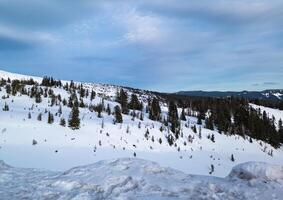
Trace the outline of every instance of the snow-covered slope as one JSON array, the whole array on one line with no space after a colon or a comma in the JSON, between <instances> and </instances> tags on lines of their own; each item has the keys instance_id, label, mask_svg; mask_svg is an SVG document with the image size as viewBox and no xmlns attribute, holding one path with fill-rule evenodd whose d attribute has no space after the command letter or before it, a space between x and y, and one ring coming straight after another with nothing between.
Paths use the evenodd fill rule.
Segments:
<instances>
[{"instance_id":1,"label":"snow-covered slope","mask_svg":"<svg viewBox=\"0 0 283 200\"><path fill-rule=\"evenodd\" d=\"M113 116L103 112L102 118L98 118L97 113L91 111L87 108L80 108L81 128L75 131L59 125L60 117L68 119L70 108L62 105L62 116L54 116L55 120L53 124L47 124L47 110L54 114L58 112L59 104L50 106L50 97L43 98L41 103L35 103L34 99L18 93L14 96L7 97L6 91L2 88L0 97L6 96L0 100L0 104L2 108L6 102L9 106L9 111L0 111L0 158L9 164L18 167L38 168L52 170L65 170L75 166L89 164L100 160L127 157L136 157L158 162L162 166L174 168L192 174L208 175L213 164L214 170L210 175L223 177L227 175L234 165L249 161L261 161L283 165L283 153L282 148L276 149L263 142L254 140L250 143L249 138L245 138L235 135L229 136L201 127L201 135L197 124L198 133L194 133L191 128L198 120L194 117L187 117L187 121L181 123L182 135L173 147L169 145L165 137L168 130L160 131L161 123L150 119L145 115L144 120L134 119L129 115L123 115L123 124L113 124ZM86 104L94 104L101 103L103 98L105 106L109 104L112 110L117 103L113 102L118 86L95 84L83 84L85 88L93 90L98 94L92 102L89 98L82 98ZM136 91L129 89L124 89L130 94L135 91L141 100L147 99L151 94L143 90ZM70 94L62 88L53 88L55 95L60 94L62 98L68 99ZM0 77L21 78L25 78L25 76L0 72ZM168 112L165 104L161 107L164 115ZM210 141L207 136L214 134L215 142ZM38 113L42 113L42 121L37 121ZM149 137L145 139L145 134L148 129ZM231 161L232 153L236 161ZM34 139L36 144L32 145ZM27 118L29 113L31 118Z\"/></svg>"},{"instance_id":2,"label":"snow-covered slope","mask_svg":"<svg viewBox=\"0 0 283 200\"><path fill-rule=\"evenodd\" d=\"M8 79L8 78L12 80L16 79L21 80L26 80L33 79L34 81L41 82L42 80L42 78L40 77L25 75L15 73L11 73L6 71L0 70L0 78L7 79Z\"/></svg>"},{"instance_id":3,"label":"snow-covered slope","mask_svg":"<svg viewBox=\"0 0 283 200\"><path fill-rule=\"evenodd\" d=\"M269 118L272 119L274 116L275 120L275 124L279 125L278 124L278 122L280 119L283 120L283 111L278 109L275 109L267 107L254 104L250 103L250 107L251 106L255 109L260 109L261 113L264 111L265 111Z\"/></svg>"},{"instance_id":4,"label":"snow-covered slope","mask_svg":"<svg viewBox=\"0 0 283 200\"><path fill-rule=\"evenodd\" d=\"M274 199L280 199L283 194L283 167L261 163L251 162L236 166L226 178L220 178L201 176L188 175L176 170L159 166L157 163L138 159L133 159L125 158L106 161L102 161L94 164L73 168L64 172L52 172L33 169L13 168L0 161L0 196L2 200L29 199L56 199L89 200L94 199L98 200L103 199L186 199L210 199L225 200L229 199L246 200L255 199L259 200Z\"/></svg>"}]
</instances>

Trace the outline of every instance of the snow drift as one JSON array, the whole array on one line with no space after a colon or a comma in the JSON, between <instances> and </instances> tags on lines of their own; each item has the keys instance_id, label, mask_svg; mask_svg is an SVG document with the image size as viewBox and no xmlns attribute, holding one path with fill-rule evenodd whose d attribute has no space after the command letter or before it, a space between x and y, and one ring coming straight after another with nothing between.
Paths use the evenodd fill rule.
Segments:
<instances>
[{"instance_id":1,"label":"snow drift","mask_svg":"<svg viewBox=\"0 0 283 200\"><path fill-rule=\"evenodd\" d=\"M2 200L21 199L226 199L279 199L283 194L283 173L282 166L271 165L264 163L250 162L238 165L232 171L226 178L220 178L204 176L198 176L188 175L174 169L161 167L156 163L139 159L124 158L114 160L102 161L89 165L77 167L64 172L55 172L32 169L14 168L7 165L3 162L0 162L0 196Z\"/></svg>"},{"instance_id":2,"label":"snow drift","mask_svg":"<svg viewBox=\"0 0 283 200\"><path fill-rule=\"evenodd\" d=\"M234 167L229 175L230 178L238 178L248 180L255 179L259 179L267 181L274 181L283 180L283 166L275 165L270 165L266 163L260 162L248 162L246 163L240 164Z\"/></svg>"}]
</instances>

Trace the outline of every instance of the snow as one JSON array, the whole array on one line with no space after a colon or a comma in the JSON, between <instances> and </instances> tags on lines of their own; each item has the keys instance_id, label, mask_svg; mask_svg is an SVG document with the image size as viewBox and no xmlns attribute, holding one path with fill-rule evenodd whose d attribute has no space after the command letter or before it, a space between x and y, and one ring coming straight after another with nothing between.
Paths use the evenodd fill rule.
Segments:
<instances>
[{"instance_id":1,"label":"snow","mask_svg":"<svg viewBox=\"0 0 283 200\"><path fill-rule=\"evenodd\" d=\"M237 167L234 167L229 175L230 178L238 178L248 180L255 179L259 179L269 181L279 181L283 179L283 166L275 165L270 165L266 163L260 162L255 163L253 162L248 162L235 166Z\"/></svg>"},{"instance_id":2,"label":"snow","mask_svg":"<svg viewBox=\"0 0 283 200\"><path fill-rule=\"evenodd\" d=\"M134 152L138 158L154 161L165 167L174 168L190 174L209 175L211 163L216 168L211 176L225 177L235 165L250 161L257 161L283 165L283 148L276 149L261 141L254 140L251 144L248 137L244 138L236 135L229 136L201 127L201 139L198 133L193 133L191 128L198 120L194 117L187 117L188 128L182 121L182 128L183 136L177 142L177 146L169 146L166 139L167 130L160 131L161 122L149 120L147 114L144 118L144 122L137 119L133 121L129 115L123 115L123 124L113 124L113 116L102 112L103 118L98 118L96 112L91 112L86 108L80 108L81 128L75 131L59 125L60 116L54 116L55 120L54 124L47 124L47 114L44 109L50 110L54 115L60 107L56 105L51 107L48 98L43 98L42 103L37 103L32 99L19 93L15 96L11 96L6 99L0 99L0 108L7 102L11 110L7 112L0 111L0 159L15 167L34 168L56 171L64 171L78 165L84 165L107 159L114 159L126 157L134 157ZM91 103L88 98L83 99L86 104L92 103L96 104L102 102L102 97L105 97L104 104L109 104L112 110L116 104L113 99L119 86L85 83L84 87L95 90L98 95ZM0 71L0 77L25 78L30 76L5 73ZM52 88L56 94L60 94L64 98L68 98L69 94L63 88ZM67 120L70 112L70 108L62 106L62 116ZM139 89L138 94L141 101L147 99L149 94ZM164 103L161 107L164 116L168 110ZM151 134L147 141L144 136L147 128ZM215 143L206 137L212 133L215 137ZM6 91L2 88L0 92L0 97L6 95ZM42 113L42 121L36 120L38 113ZM73 182L66 187L78 187ZM187 141L190 135L194 138L192 142ZM230 160L232 153L235 159L234 163ZM37 145L32 145L33 140L37 141ZM129 94L135 91L126 89ZM27 118L29 111L32 119ZM272 151L273 157L267 154ZM161 137L162 143L157 142ZM141 128L137 127L141 122ZM59 186L63 182L57 182ZM102 128L102 121L105 126ZM157 168L153 172L161 169Z\"/></svg>"},{"instance_id":3,"label":"snow","mask_svg":"<svg viewBox=\"0 0 283 200\"><path fill-rule=\"evenodd\" d=\"M272 116L274 116L275 120L275 124L279 125L278 124L278 122L280 119L283 120L283 111L281 110L267 107L254 104L250 103L250 106L254 108L255 109L260 109L263 114L263 111L265 111L270 119L272 119Z\"/></svg>"},{"instance_id":4,"label":"snow","mask_svg":"<svg viewBox=\"0 0 283 200\"><path fill-rule=\"evenodd\" d=\"M256 199L260 200L271 199L280 199L283 194L283 190L282 167L270 165L263 163L250 162L234 167L230 175L225 178L189 175L174 169L163 167L156 163L140 159L126 158L117 159L102 161L92 164L73 168L63 172L40 171L35 169L15 168L0 165L0 195L2 200L25 199L82 199L86 200L91 199L158 199L162 200L175 199L213 199L217 200L236 199ZM231 174L242 171L246 174L251 172L254 175L252 180L248 179L238 178ZM272 172L280 176L275 179L273 175L268 174L267 179L260 174L263 172Z\"/></svg>"},{"instance_id":5,"label":"snow","mask_svg":"<svg viewBox=\"0 0 283 200\"><path fill-rule=\"evenodd\" d=\"M278 92L277 93L273 93L273 95L277 97L277 98L281 100L281 99L283 95L283 94L282 94Z\"/></svg>"},{"instance_id":6,"label":"snow","mask_svg":"<svg viewBox=\"0 0 283 200\"><path fill-rule=\"evenodd\" d=\"M11 81L12 80L16 79L21 80L26 80L33 79L34 81L41 82L42 80L42 78L34 76L22 75L23 74L11 73L6 71L0 70L0 77L7 80L9 77Z\"/></svg>"}]
</instances>

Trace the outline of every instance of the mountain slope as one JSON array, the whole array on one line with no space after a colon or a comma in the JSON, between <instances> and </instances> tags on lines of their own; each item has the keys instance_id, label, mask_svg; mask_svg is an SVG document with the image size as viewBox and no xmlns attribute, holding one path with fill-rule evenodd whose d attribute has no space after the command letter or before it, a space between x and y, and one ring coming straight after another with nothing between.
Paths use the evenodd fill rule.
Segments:
<instances>
[{"instance_id":1,"label":"mountain slope","mask_svg":"<svg viewBox=\"0 0 283 200\"><path fill-rule=\"evenodd\" d=\"M52 105L52 96L42 97L41 103L36 103L34 99L20 93L13 95L8 95L4 87L1 87L0 95L1 99L1 107L8 103L9 111L0 111L0 151L1 159L13 166L39 168L54 170L65 170L74 166L92 163L100 160L124 157L136 157L155 161L162 165L178 169L193 174L211 175L223 177L227 175L234 165L252 160L279 164L283 164L283 157L282 148L276 149L262 141L254 140L250 141L249 136L241 137L237 135L230 135L221 134L217 131L209 130L197 124L197 118L193 116L186 116L186 121L181 121L182 136L171 147L168 143L166 137L170 130L163 127L162 122L150 120L146 111L147 99L156 95L147 91L124 88L129 95L135 93L144 104L144 119L134 118L130 115L123 114L123 124L113 123L114 116L103 111L101 117L95 112L86 107L80 108L81 126L79 130L73 130L59 125L61 117L68 120L71 109L67 106L62 106L61 102L56 102ZM84 88L95 91L97 95L91 101L89 97L82 97L83 102L88 105L103 103L105 107L109 104L112 111L116 105L120 105L115 100L117 90L122 87L117 86L83 83ZM47 87L38 85L38 88L53 90L55 96L60 94L62 99L70 98L70 93L62 87ZM167 103L161 101L162 115L166 116L168 111ZM48 111L54 114L54 124L48 124ZM11 79L20 76L9 73ZM31 90L32 85L25 85L26 90ZM40 112L42 116L41 122L37 119ZM191 128L196 125L197 129L197 134ZM21 76L20 78L29 79L29 76ZM61 106L63 114L58 114ZM232 153L236 161L231 161ZM210 139L214 134L215 141ZM136 111L137 116L142 111ZM177 111L181 113L181 107ZM213 164L214 170L210 170ZM160 131L161 126L164 130ZM3 77L0 72L0 78Z\"/></svg>"},{"instance_id":2,"label":"mountain slope","mask_svg":"<svg viewBox=\"0 0 283 200\"><path fill-rule=\"evenodd\" d=\"M249 199L256 199L260 200L271 199L279 199L283 194L283 167L261 163L257 163L251 162L236 166L226 178L217 178L213 177L188 175L176 170L161 167L156 163L138 159L132 159L126 158L106 161L102 161L90 165L73 168L64 172L54 172L31 169L13 168L0 161L0 194L2 200L19 199L56 199L60 197L60 199L132 199L226 199L236 199L240 200Z\"/></svg>"},{"instance_id":3,"label":"mountain slope","mask_svg":"<svg viewBox=\"0 0 283 200\"><path fill-rule=\"evenodd\" d=\"M217 91L181 91L176 93L176 94L188 96L192 96L209 97L232 97L230 96L238 97L242 97L252 99L271 100L277 101L279 100L283 100L283 90L281 89L270 89L272 90L254 91L243 91L237 92L229 91L225 92Z\"/></svg>"}]
</instances>

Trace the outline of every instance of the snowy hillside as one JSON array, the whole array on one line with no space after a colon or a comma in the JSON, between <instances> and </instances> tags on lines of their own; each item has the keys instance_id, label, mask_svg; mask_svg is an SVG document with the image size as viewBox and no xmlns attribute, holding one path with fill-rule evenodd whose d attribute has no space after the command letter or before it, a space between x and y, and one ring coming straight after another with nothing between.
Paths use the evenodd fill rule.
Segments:
<instances>
[{"instance_id":1,"label":"snowy hillside","mask_svg":"<svg viewBox=\"0 0 283 200\"><path fill-rule=\"evenodd\" d=\"M154 161L165 167L171 167L191 174L210 175L222 177L226 176L236 164L251 161L260 161L283 165L283 148L275 149L268 144L254 139L252 140L247 136L229 135L221 134L215 130L209 130L197 124L197 118L193 116L186 116L186 120L181 122L181 136L170 146L167 141L169 130L159 121L150 120L146 111L147 99L156 96L147 91L124 88L128 95L137 94L138 98L144 105L142 111L135 111L135 116L128 114L123 114L123 123L113 123L115 119L113 113L115 106L120 104L115 101L117 91L122 87L100 84L82 84L83 89L97 93L93 99L86 95L79 100L90 107L83 106L79 108L80 118L80 129L73 130L66 126L60 125L62 117L67 121L71 112L71 108L64 104L64 98L67 102L71 95L70 90L66 90L63 86L57 87L49 87L37 85L35 89L47 94L41 95L39 103L35 101L36 97L31 97L24 92L31 93L33 85L25 85L22 93L17 91L15 95L7 94L7 89L2 85L0 93L2 110L0 112L0 159L13 166L18 167L38 168L59 171L66 170L72 167L91 163L102 160L125 157L135 157ZM33 78L36 82L41 82L43 78L30 77L0 71L0 78L7 79L28 79ZM161 101L162 116L166 116L168 111L166 102ZM99 117L97 105L102 105L104 109ZM51 113L54 121L48 123ZM111 112L107 113L106 109L108 105ZM63 84L72 82L63 80ZM10 109L4 109L7 104ZM191 130L196 125L196 131ZM182 113L179 107L177 112ZM80 92L76 90L76 95Z\"/></svg>"},{"instance_id":2,"label":"snowy hillside","mask_svg":"<svg viewBox=\"0 0 283 200\"><path fill-rule=\"evenodd\" d=\"M3 162L0 162L0 195L2 200L15 199L81 199L87 200L94 199L188 199L216 199L220 200L235 199L239 200L254 199L262 200L269 199L280 199L283 194L283 167L261 163L252 162L246 163L236 166L226 178L219 178L203 176L188 175L176 170L159 166L157 163L138 159L125 158L116 160L102 161L94 164L73 168L64 172L54 172L32 169L14 168L7 165Z\"/></svg>"},{"instance_id":3,"label":"snowy hillside","mask_svg":"<svg viewBox=\"0 0 283 200\"><path fill-rule=\"evenodd\" d=\"M250 105L254 108L256 109L260 109L261 113L264 111L265 111L270 119L272 119L274 116L275 122L275 124L278 125L278 122L280 119L283 120L283 111L278 109L269 108L264 106L261 106L254 104L251 103Z\"/></svg>"}]
</instances>

